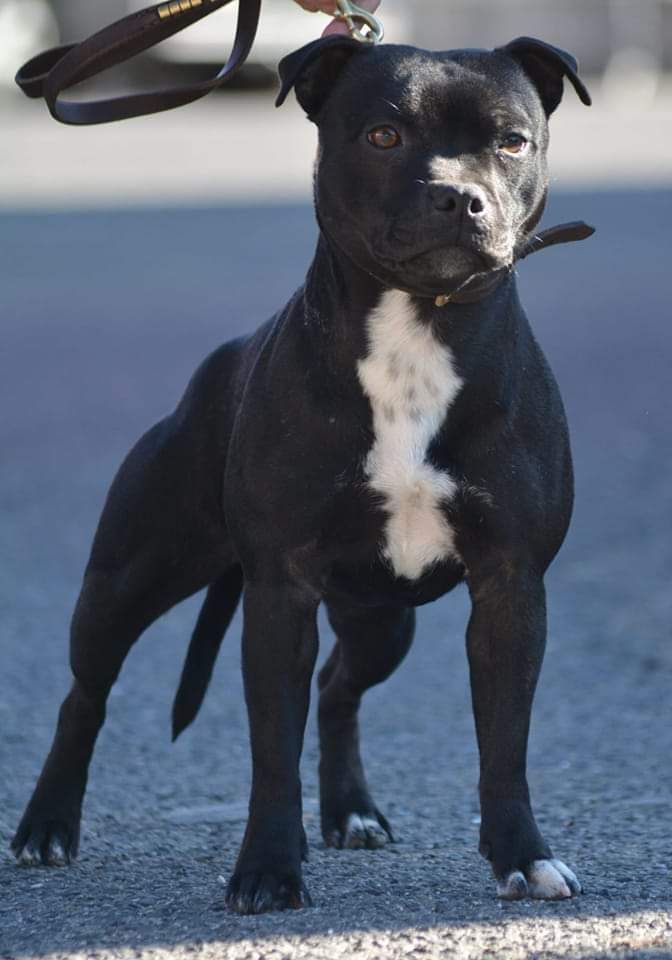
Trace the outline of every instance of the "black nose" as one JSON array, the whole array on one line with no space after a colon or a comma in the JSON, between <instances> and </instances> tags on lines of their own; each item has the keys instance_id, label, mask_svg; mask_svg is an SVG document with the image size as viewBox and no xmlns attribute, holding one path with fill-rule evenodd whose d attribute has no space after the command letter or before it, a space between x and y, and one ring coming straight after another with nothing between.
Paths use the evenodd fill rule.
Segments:
<instances>
[{"instance_id":1,"label":"black nose","mask_svg":"<svg viewBox=\"0 0 672 960\"><path fill-rule=\"evenodd\" d=\"M473 184L468 184L457 186L450 185L442 182L430 182L428 186L430 200L435 208L445 212L457 219L464 217L471 219L477 219L485 213L487 208L487 200L483 191L477 186Z\"/></svg>"}]
</instances>

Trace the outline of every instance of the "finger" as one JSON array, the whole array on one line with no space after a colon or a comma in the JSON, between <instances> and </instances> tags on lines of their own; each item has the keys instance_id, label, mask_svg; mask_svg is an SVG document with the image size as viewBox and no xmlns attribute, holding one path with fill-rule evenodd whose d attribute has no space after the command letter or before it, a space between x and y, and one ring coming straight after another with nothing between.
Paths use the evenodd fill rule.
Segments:
<instances>
[{"instance_id":1,"label":"finger","mask_svg":"<svg viewBox=\"0 0 672 960\"><path fill-rule=\"evenodd\" d=\"M342 20L333 20L325 29L322 35L323 37L341 34L348 35L349 31L347 25Z\"/></svg>"},{"instance_id":2,"label":"finger","mask_svg":"<svg viewBox=\"0 0 672 960\"><path fill-rule=\"evenodd\" d=\"M330 14L334 14L336 11L336 0L295 0L301 7L310 12L316 12L320 11Z\"/></svg>"}]
</instances>

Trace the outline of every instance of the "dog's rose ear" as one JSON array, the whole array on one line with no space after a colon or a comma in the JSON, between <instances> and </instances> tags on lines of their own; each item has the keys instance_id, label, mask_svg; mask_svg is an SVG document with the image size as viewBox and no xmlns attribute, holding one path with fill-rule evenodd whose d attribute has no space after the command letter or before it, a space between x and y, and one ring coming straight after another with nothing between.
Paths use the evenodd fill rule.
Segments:
<instances>
[{"instance_id":1,"label":"dog's rose ear","mask_svg":"<svg viewBox=\"0 0 672 960\"><path fill-rule=\"evenodd\" d=\"M548 117L555 110L561 101L563 90L563 80L565 76L569 79L581 101L587 106L591 106L591 97L578 75L578 64L574 57L569 53L537 39L526 37L521 37L498 49L513 58L520 64L537 88Z\"/></svg>"},{"instance_id":2,"label":"dog's rose ear","mask_svg":"<svg viewBox=\"0 0 672 960\"><path fill-rule=\"evenodd\" d=\"M309 118L313 117L329 94L341 70L354 54L359 53L371 46L342 35L332 35L314 41L285 57L279 64L281 88L276 101L276 106L280 106L285 100L290 90L294 87L297 99Z\"/></svg>"}]
</instances>

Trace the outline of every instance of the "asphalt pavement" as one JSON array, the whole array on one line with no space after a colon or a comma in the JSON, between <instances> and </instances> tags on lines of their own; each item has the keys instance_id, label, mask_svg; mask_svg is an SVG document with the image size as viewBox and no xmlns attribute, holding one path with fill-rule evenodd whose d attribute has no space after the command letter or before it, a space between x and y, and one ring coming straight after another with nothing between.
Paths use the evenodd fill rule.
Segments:
<instances>
[{"instance_id":1,"label":"asphalt pavement","mask_svg":"<svg viewBox=\"0 0 672 960\"><path fill-rule=\"evenodd\" d=\"M637 189L555 191L546 223L585 217L599 232L584 244L544 252L519 268L523 300L561 384L572 429L578 497L571 533L548 578L550 636L533 719L529 775L538 819L555 852L579 874L585 895L564 903L499 903L487 866L477 855L477 763L463 638L469 602L463 590L421 611L416 646L394 678L368 695L363 712L364 752L373 792L399 840L383 851L335 851L322 848L317 812L315 717L309 719L303 766L306 826L312 854L305 876L316 906L309 910L249 919L223 911L223 882L232 868L244 827L250 768L239 664L239 622L229 632L203 712L175 746L170 744L169 710L199 600L188 601L157 623L134 649L115 688L94 759L85 808L80 862L72 870L18 869L8 855L0 859L0 957L185 958L480 958L659 958L672 956L671 816L672 436L669 229L672 189ZM0 220L0 561L0 842L6 848L49 746L59 703L68 687L67 630L92 534L111 475L136 436L174 405L195 365L215 345L261 321L280 305L302 279L316 237L312 214L306 204L240 205L79 213L5 213ZM322 657L330 650L329 631L322 627Z\"/></svg>"}]
</instances>

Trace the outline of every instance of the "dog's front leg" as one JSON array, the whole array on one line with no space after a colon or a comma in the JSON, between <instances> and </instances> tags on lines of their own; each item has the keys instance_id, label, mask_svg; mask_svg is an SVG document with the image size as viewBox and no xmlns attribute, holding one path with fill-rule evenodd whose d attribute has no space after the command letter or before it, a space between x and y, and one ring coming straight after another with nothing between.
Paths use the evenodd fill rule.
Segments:
<instances>
[{"instance_id":1,"label":"dog's front leg","mask_svg":"<svg viewBox=\"0 0 672 960\"><path fill-rule=\"evenodd\" d=\"M482 575L471 572L469 579L472 607L467 639L473 702L480 756L481 852L492 864L501 898L516 899L529 895L544 899L563 899L581 892L580 884L570 869L554 857L537 827L531 808L526 773L527 744L532 703L544 653L546 630L545 593L542 576L533 570L518 570L515 563L504 561Z\"/></svg>"},{"instance_id":2,"label":"dog's front leg","mask_svg":"<svg viewBox=\"0 0 672 960\"><path fill-rule=\"evenodd\" d=\"M316 600L305 596L291 583L247 583L244 597L243 674L249 718L253 771L248 824L236 867L227 889L227 905L238 913L258 913L276 909L297 908L309 904L310 900L301 879L301 861L304 842L299 764L309 703L310 685L317 652Z\"/></svg>"}]
</instances>

